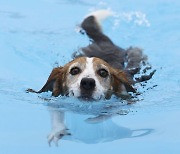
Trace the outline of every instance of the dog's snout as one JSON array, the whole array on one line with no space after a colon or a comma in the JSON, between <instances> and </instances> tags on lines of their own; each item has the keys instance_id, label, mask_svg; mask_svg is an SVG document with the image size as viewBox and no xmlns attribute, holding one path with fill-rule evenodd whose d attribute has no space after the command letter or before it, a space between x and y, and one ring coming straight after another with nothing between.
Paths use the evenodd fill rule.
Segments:
<instances>
[{"instance_id":1,"label":"dog's snout","mask_svg":"<svg viewBox=\"0 0 180 154\"><path fill-rule=\"evenodd\" d=\"M82 89L89 90L93 90L95 87L96 86L95 81L93 78L83 78L81 81L80 85Z\"/></svg>"}]
</instances>

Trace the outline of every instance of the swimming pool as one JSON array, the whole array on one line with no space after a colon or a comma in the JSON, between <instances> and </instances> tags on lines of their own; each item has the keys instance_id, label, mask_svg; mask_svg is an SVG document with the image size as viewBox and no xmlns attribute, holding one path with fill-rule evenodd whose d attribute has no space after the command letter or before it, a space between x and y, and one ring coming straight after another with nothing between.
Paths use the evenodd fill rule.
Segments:
<instances>
[{"instance_id":1,"label":"swimming pool","mask_svg":"<svg viewBox=\"0 0 180 154\"><path fill-rule=\"evenodd\" d=\"M38 0L26 1L18 0L12 1L8 0L4 1L0 0L0 75L0 153L4 154L17 153L88 153L151 153L173 153L177 154L180 153L180 122L179 118L180 114L180 64L179 60L180 54L180 33L179 29L180 25L180 1L160 0L146 2L142 0L135 1L131 0L123 1L116 0L112 1L108 0L97 1L73 0ZM49 94L38 95L25 93L25 88L30 88L39 89L44 83L52 68L57 65L62 65L71 60L71 54L79 47L86 46L89 42L88 38L76 32L77 26L88 12L101 8L105 9L109 8L117 14L113 17L108 19L104 24L103 28L105 33L112 38L115 43L124 48L128 48L130 45L141 47L148 56L151 64L157 71L153 78L148 82L146 88L139 88L143 93L139 98L138 102L131 105L127 105L114 99L105 103L93 104L83 104L72 98L63 98L48 101L42 98L49 98ZM47 137L51 132L52 125L51 118L59 115L64 116L65 126L71 134L66 136L59 140L58 147L52 142L50 148ZM102 118L97 116L99 112L110 115ZM102 110L105 105L106 111Z\"/></svg>"}]
</instances>

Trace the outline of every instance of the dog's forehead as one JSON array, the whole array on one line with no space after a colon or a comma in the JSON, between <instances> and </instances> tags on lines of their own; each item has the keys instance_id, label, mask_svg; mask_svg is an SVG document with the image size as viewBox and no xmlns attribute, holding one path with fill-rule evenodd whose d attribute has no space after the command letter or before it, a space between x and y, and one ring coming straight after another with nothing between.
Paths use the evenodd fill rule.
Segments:
<instances>
[{"instance_id":1,"label":"dog's forehead","mask_svg":"<svg viewBox=\"0 0 180 154\"><path fill-rule=\"evenodd\" d=\"M79 57L81 58L77 58L66 64L64 67L68 68L76 64L86 64L86 57Z\"/></svg>"},{"instance_id":2,"label":"dog's forehead","mask_svg":"<svg viewBox=\"0 0 180 154\"><path fill-rule=\"evenodd\" d=\"M110 66L108 63L101 59L96 57L93 58L93 63L95 67L99 67L103 66L107 68L111 67Z\"/></svg>"}]
</instances>

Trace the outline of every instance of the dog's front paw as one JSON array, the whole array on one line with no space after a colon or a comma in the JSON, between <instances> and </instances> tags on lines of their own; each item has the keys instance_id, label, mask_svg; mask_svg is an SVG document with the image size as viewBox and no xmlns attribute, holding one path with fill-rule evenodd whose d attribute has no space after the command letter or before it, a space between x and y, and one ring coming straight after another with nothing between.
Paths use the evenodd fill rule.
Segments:
<instances>
[{"instance_id":1,"label":"dog's front paw","mask_svg":"<svg viewBox=\"0 0 180 154\"><path fill-rule=\"evenodd\" d=\"M59 139L60 139L64 136L68 135L72 135L68 132L68 129L65 129L57 131L52 131L48 136L48 142L50 147L51 145L52 140L56 145L57 147L58 145L58 143Z\"/></svg>"}]
</instances>

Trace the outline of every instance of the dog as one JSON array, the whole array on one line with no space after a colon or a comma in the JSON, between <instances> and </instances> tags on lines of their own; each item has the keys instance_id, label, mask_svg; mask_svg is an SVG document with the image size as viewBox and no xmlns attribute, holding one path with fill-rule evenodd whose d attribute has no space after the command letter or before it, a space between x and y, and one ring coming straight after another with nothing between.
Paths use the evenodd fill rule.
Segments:
<instances>
[{"instance_id":1,"label":"dog","mask_svg":"<svg viewBox=\"0 0 180 154\"><path fill-rule=\"evenodd\" d=\"M41 93L44 92L51 91L53 96L73 96L83 100L91 100L110 99L112 95L122 98L125 96L129 96L129 92L136 93L136 89L133 87L136 83L148 80L152 77L155 71L152 72L148 75L144 75L138 78L134 79L134 75L138 74L141 68L141 64L147 65L147 56L143 54L142 50L140 48L132 47L125 49L121 48L114 44L110 38L103 33L100 22L112 14L112 12L107 10L99 10L92 13L85 17L81 24L81 34L84 31L91 40L92 43L86 47L82 47L78 52L73 53L73 60L62 67L57 67L53 69L47 81L40 91L36 91L32 89L28 89L27 92Z\"/></svg>"}]
</instances>

